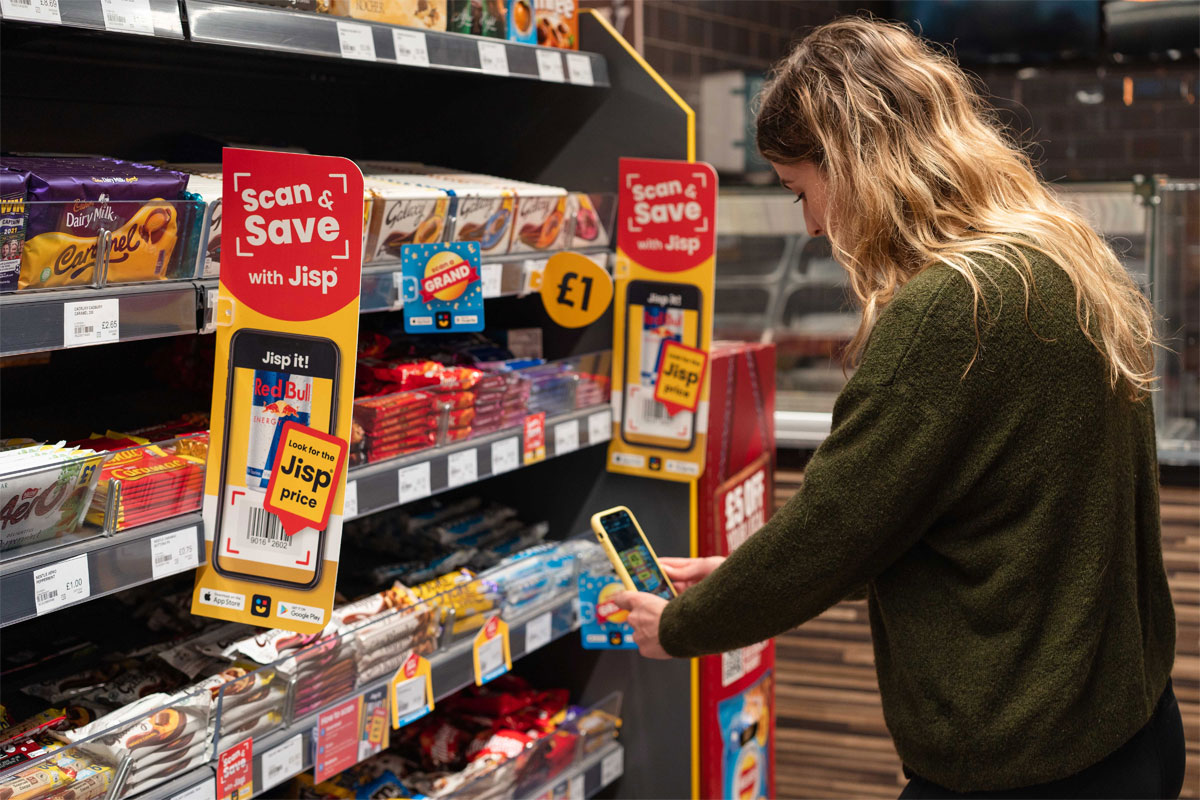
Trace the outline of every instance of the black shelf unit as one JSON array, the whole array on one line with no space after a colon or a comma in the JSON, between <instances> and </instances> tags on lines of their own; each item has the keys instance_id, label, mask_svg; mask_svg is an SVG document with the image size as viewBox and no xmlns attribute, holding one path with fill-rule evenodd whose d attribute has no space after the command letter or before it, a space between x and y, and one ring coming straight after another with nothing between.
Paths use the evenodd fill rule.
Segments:
<instances>
[{"instance_id":1,"label":"black shelf unit","mask_svg":"<svg viewBox=\"0 0 1200 800\"><path fill-rule=\"evenodd\" d=\"M310 152L359 158L423 161L592 192L616 192L619 157L694 158L694 115L598 14L581 12L579 27L594 85L571 83L570 54L561 53L564 80L536 80L538 49L504 43L510 77L482 74L475 37L425 33L430 67L398 64L389 26L259 9L205 0L153 0L155 36L106 31L99 0L61 0L61 26L4 19L0 24L0 66L5 74L0 134L8 151L95 153L132 159L201 162L219 160L221 143L298 147ZM693 666L687 662L651 663L628 651L600 653L559 646L555 672L581 703L595 702L619 689L625 693L621 747L585 768L587 795L600 790L604 772L623 798L678 796L693 784L692 709ZM577 418L580 452L569 457L575 490L548 495L530 470L490 479L481 459L478 479L501 481L522 501L543 503L559 530L586 531L591 512L620 503L633 506L663 552L690 552L692 511L689 485L608 474L602 448L590 447L587 420ZM217 41L220 16L245 13L270 14L271 25L366 25L376 45L374 62L343 57L329 46L327 27L321 48L279 50L267 40ZM534 298L509 300L488 319L509 327L542 327L548 359L592 352L611 346L611 316L580 332L555 328ZM122 341L137 328L126 317L125 294L180 293L177 318L156 335L179 335L205 329L210 283L195 280L176 287L121 287ZM58 300L31 296L0 301L0 314L28 305L25 312L49 314L33 326L61 325L61 312L37 307ZM371 480L397 482L396 464L355 474L363 514L373 510ZM204 784L211 765L143 796L175 797ZM31 348L7 348L7 318L0 332L0 354L56 348L48 334ZM180 36L158 22L172 5L180 22ZM140 549L150 546L142 532L114 536ZM95 350L119 368L120 345ZM554 432L547 426L547 444L553 453ZM393 504L382 494L378 509ZM639 756L622 764L625 751Z\"/></svg>"}]
</instances>

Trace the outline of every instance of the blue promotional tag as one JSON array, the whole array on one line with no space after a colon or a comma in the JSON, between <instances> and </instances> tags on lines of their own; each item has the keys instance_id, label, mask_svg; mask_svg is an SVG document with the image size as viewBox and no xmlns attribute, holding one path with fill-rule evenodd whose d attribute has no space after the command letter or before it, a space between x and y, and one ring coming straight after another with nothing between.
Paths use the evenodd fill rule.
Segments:
<instances>
[{"instance_id":1,"label":"blue promotional tag","mask_svg":"<svg viewBox=\"0 0 1200 800\"><path fill-rule=\"evenodd\" d=\"M452 243L404 245L402 249L402 260L404 311L404 325L406 333L443 333L480 331L484 329L484 307L480 274L480 248L478 242L456 242Z\"/></svg>"}]
</instances>

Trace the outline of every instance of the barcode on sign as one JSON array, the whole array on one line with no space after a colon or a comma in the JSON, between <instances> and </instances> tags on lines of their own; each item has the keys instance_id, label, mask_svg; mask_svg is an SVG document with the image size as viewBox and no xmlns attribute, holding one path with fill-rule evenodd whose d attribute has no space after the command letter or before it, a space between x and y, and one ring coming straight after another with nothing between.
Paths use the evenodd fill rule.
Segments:
<instances>
[{"instance_id":1,"label":"barcode on sign","mask_svg":"<svg viewBox=\"0 0 1200 800\"><path fill-rule=\"evenodd\" d=\"M250 537L257 537L277 541L286 541L287 537L277 516L262 508L250 507L248 533Z\"/></svg>"},{"instance_id":2,"label":"barcode on sign","mask_svg":"<svg viewBox=\"0 0 1200 800\"><path fill-rule=\"evenodd\" d=\"M271 783L276 782L281 776L284 770L284 763L274 763L269 766L266 775L266 782Z\"/></svg>"},{"instance_id":3,"label":"barcode on sign","mask_svg":"<svg viewBox=\"0 0 1200 800\"><path fill-rule=\"evenodd\" d=\"M75 336L77 337L91 335L94 333L94 326L90 325L83 325L77 324L74 326Z\"/></svg>"},{"instance_id":4,"label":"barcode on sign","mask_svg":"<svg viewBox=\"0 0 1200 800\"><path fill-rule=\"evenodd\" d=\"M174 558L170 555L166 554L160 554L154 558L154 562L155 566L161 566L171 562Z\"/></svg>"},{"instance_id":5,"label":"barcode on sign","mask_svg":"<svg viewBox=\"0 0 1200 800\"><path fill-rule=\"evenodd\" d=\"M58 590L49 590L36 593L36 604L43 604L58 597Z\"/></svg>"},{"instance_id":6,"label":"barcode on sign","mask_svg":"<svg viewBox=\"0 0 1200 800\"><path fill-rule=\"evenodd\" d=\"M727 686L738 680L745 674L745 670L743 666L743 651L741 649L721 654L722 678L722 686Z\"/></svg>"},{"instance_id":7,"label":"barcode on sign","mask_svg":"<svg viewBox=\"0 0 1200 800\"><path fill-rule=\"evenodd\" d=\"M32 0L11 0L14 5L18 6L31 7L32 5Z\"/></svg>"},{"instance_id":8,"label":"barcode on sign","mask_svg":"<svg viewBox=\"0 0 1200 800\"><path fill-rule=\"evenodd\" d=\"M647 420L658 422L666 422L669 418L666 407L661 403L651 398L647 398L642 401L642 417Z\"/></svg>"}]
</instances>

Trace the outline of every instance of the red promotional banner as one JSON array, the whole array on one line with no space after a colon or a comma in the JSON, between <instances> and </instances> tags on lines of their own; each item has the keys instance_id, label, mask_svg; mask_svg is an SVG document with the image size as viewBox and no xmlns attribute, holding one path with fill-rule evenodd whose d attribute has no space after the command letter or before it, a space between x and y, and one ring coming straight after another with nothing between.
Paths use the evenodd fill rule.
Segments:
<instances>
[{"instance_id":1,"label":"red promotional banner","mask_svg":"<svg viewBox=\"0 0 1200 800\"><path fill-rule=\"evenodd\" d=\"M620 159L621 185L619 191L620 225L618 233L618 248L645 268L662 272L679 272L696 267L714 255L716 218L717 176L708 164L646 159Z\"/></svg>"},{"instance_id":2,"label":"red promotional banner","mask_svg":"<svg viewBox=\"0 0 1200 800\"><path fill-rule=\"evenodd\" d=\"M248 150L228 149L224 150L226 191L222 224L227 247L222 251L222 281L234 295L260 313L282 320L308 320L325 316L359 297L363 208L361 175L356 165L345 158ZM269 257L277 254L286 247L287 261L276 261ZM246 269L238 267L242 260L250 267Z\"/></svg>"},{"instance_id":3,"label":"red promotional banner","mask_svg":"<svg viewBox=\"0 0 1200 800\"><path fill-rule=\"evenodd\" d=\"M421 282L421 303L431 303L440 293L453 294L450 290L455 287L465 286L471 282L481 280L478 273L465 259L458 262L444 266L436 273L424 278Z\"/></svg>"}]
</instances>

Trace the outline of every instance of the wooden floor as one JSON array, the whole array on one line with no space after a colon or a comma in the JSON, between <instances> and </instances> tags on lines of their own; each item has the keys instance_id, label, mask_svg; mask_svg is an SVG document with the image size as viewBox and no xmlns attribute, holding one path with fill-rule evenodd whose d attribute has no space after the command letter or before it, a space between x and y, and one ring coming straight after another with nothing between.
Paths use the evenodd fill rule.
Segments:
<instances>
[{"instance_id":1,"label":"wooden floor","mask_svg":"<svg viewBox=\"0 0 1200 800\"><path fill-rule=\"evenodd\" d=\"M899 762L883 721L876 680L865 602L844 602L793 632L777 639L777 796L781 798L895 798L904 785ZM1173 680L1183 715L1188 747L1188 770L1181 798L1200 799L1200 489L1165 487L1161 491L1164 557L1176 606L1177 622L1177 654ZM781 470L776 473L776 508L799 488L802 472Z\"/></svg>"}]
</instances>

